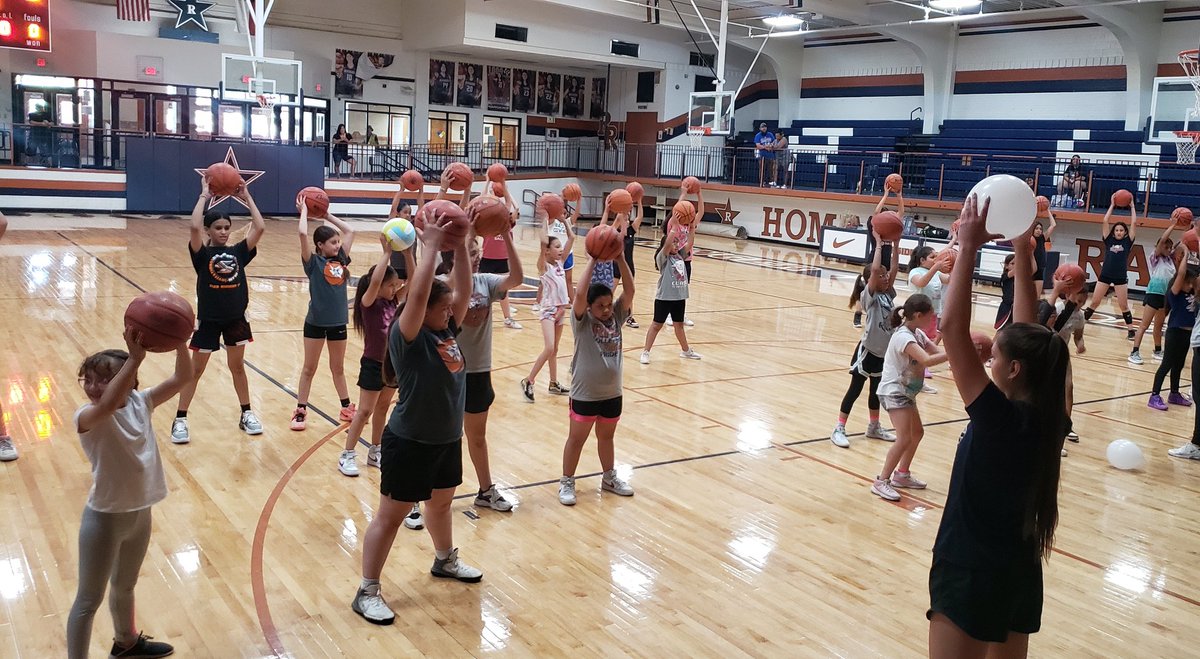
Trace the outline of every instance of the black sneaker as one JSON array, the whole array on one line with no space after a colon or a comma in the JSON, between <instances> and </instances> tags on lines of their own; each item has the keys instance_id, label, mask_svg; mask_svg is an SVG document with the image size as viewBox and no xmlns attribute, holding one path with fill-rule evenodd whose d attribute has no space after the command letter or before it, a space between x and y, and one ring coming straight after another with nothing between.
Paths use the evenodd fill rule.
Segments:
<instances>
[{"instance_id":1,"label":"black sneaker","mask_svg":"<svg viewBox=\"0 0 1200 659\"><path fill-rule=\"evenodd\" d=\"M853 323L854 327L858 328L862 327L862 312L855 312L853 318Z\"/></svg>"},{"instance_id":2,"label":"black sneaker","mask_svg":"<svg viewBox=\"0 0 1200 659\"><path fill-rule=\"evenodd\" d=\"M534 402L534 393L532 383L527 379L522 379L520 383L524 397L530 402Z\"/></svg>"},{"instance_id":3,"label":"black sneaker","mask_svg":"<svg viewBox=\"0 0 1200 659\"><path fill-rule=\"evenodd\" d=\"M132 645L126 648L122 648L114 641L110 655L110 659L116 658L133 659L152 659L169 656L174 653L174 647L166 643L151 641L152 637L140 632L137 641Z\"/></svg>"},{"instance_id":4,"label":"black sneaker","mask_svg":"<svg viewBox=\"0 0 1200 659\"><path fill-rule=\"evenodd\" d=\"M1132 329L1131 329L1127 331L1127 340L1132 341L1134 340L1136 335L1136 331Z\"/></svg>"},{"instance_id":5,"label":"black sneaker","mask_svg":"<svg viewBox=\"0 0 1200 659\"><path fill-rule=\"evenodd\" d=\"M1095 310L1091 308L1085 308L1083 313L1085 321L1089 321L1094 314Z\"/></svg>"}]
</instances>

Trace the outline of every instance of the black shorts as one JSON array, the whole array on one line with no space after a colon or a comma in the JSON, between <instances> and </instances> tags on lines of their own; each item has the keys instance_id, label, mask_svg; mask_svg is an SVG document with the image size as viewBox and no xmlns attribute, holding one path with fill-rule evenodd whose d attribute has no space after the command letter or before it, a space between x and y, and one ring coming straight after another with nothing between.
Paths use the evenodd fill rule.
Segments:
<instances>
[{"instance_id":1,"label":"black shorts","mask_svg":"<svg viewBox=\"0 0 1200 659\"><path fill-rule=\"evenodd\" d=\"M1143 305L1156 310L1163 310L1166 306L1166 302L1164 294L1145 293L1143 299Z\"/></svg>"},{"instance_id":2,"label":"black shorts","mask_svg":"<svg viewBox=\"0 0 1200 659\"><path fill-rule=\"evenodd\" d=\"M926 616L931 619L934 613L943 614L974 639L985 642L1004 643L1010 632L1032 634L1039 631L1043 602L1043 584L1041 563L1036 561L994 570L980 570L964 568L936 558L930 572L929 583L931 604Z\"/></svg>"},{"instance_id":3,"label":"black shorts","mask_svg":"<svg viewBox=\"0 0 1200 659\"><path fill-rule=\"evenodd\" d=\"M303 337L306 339L316 339L332 341L346 341L348 337L347 325L343 325L331 327L319 327L306 322L303 329Z\"/></svg>"},{"instance_id":4,"label":"black shorts","mask_svg":"<svg viewBox=\"0 0 1200 659\"><path fill-rule=\"evenodd\" d=\"M632 277L636 274L634 262L634 240L626 237L624 248L624 259L630 271ZM614 263L614 279L619 280L621 277L621 269Z\"/></svg>"},{"instance_id":5,"label":"black shorts","mask_svg":"<svg viewBox=\"0 0 1200 659\"><path fill-rule=\"evenodd\" d=\"M385 387L383 376L383 362L363 356L360 360L360 370L357 385L360 388L367 391L377 392L382 391Z\"/></svg>"},{"instance_id":6,"label":"black shorts","mask_svg":"<svg viewBox=\"0 0 1200 659\"><path fill-rule=\"evenodd\" d=\"M619 421L623 407L623 396L613 398L600 401L581 401L569 398L569 417L573 420L583 422L595 422L615 424Z\"/></svg>"},{"instance_id":7,"label":"black shorts","mask_svg":"<svg viewBox=\"0 0 1200 659\"><path fill-rule=\"evenodd\" d=\"M669 316L674 323L683 323L686 306L686 300L675 300L669 301L654 299L653 323L664 324Z\"/></svg>"},{"instance_id":8,"label":"black shorts","mask_svg":"<svg viewBox=\"0 0 1200 659\"><path fill-rule=\"evenodd\" d=\"M195 351L212 353L220 349L221 339L225 339L223 344L229 347L244 345L253 341L250 323L244 317L229 321L199 321L191 339L190 348Z\"/></svg>"},{"instance_id":9,"label":"black shorts","mask_svg":"<svg viewBox=\"0 0 1200 659\"><path fill-rule=\"evenodd\" d=\"M480 372L478 373L467 373L465 386L466 390L466 399L464 411L470 414L478 414L487 412L494 401L495 395L492 385L490 372Z\"/></svg>"},{"instance_id":10,"label":"black shorts","mask_svg":"<svg viewBox=\"0 0 1200 659\"><path fill-rule=\"evenodd\" d=\"M454 488L462 483L462 439L446 444L427 444L397 437L389 427L384 429L382 436L380 493L396 501L413 503L430 500L433 490Z\"/></svg>"},{"instance_id":11,"label":"black shorts","mask_svg":"<svg viewBox=\"0 0 1200 659\"><path fill-rule=\"evenodd\" d=\"M692 264L691 260L685 260L684 262L687 280L690 284L692 272Z\"/></svg>"},{"instance_id":12,"label":"black shorts","mask_svg":"<svg viewBox=\"0 0 1200 659\"><path fill-rule=\"evenodd\" d=\"M1128 279L1127 275L1118 278L1106 276L1105 274L1101 273L1098 278L1099 283L1117 286L1128 285Z\"/></svg>"},{"instance_id":13,"label":"black shorts","mask_svg":"<svg viewBox=\"0 0 1200 659\"><path fill-rule=\"evenodd\" d=\"M875 355L869 351L859 342L852 356L850 373L857 373L866 377L881 377L885 358Z\"/></svg>"},{"instance_id":14,"label":"black shorts","mask_svg":"<svg viewBox=\"0 0 1200 659\"><path fill-rule=\"evenodd\" d=\"M355 159L349 155L348 152L343 152L334 150L332 154L333 160L335 164L340 164L341 162L352 161Z\"/></svg>"},{"instance_id":15,"label":"black shorts","mask_svg":"<svg viewBox=\"0 0 1200 659\"><path fill-rule=\"evenodd\" d=\"M507 274L510 270L507 258L501 259L495 259L483 258L480 260L479 273L502 274Z\"/></svg>"}]
</instances>

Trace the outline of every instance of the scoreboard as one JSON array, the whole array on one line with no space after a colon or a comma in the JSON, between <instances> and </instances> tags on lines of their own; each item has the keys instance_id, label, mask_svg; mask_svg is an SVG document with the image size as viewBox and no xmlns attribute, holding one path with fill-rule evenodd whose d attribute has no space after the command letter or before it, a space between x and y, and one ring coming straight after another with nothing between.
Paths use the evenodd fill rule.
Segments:
<instances>
[{"instance_id":1,"label":"scoreboard","mask_svg":"<svg viewBox=\"0 0 1200 659\"><path fill-rule=\"evenodd\" d=\"M49 0L0 0L0 47L16 49L47 52L51 51Z\"/></svg>"}]
</instances>

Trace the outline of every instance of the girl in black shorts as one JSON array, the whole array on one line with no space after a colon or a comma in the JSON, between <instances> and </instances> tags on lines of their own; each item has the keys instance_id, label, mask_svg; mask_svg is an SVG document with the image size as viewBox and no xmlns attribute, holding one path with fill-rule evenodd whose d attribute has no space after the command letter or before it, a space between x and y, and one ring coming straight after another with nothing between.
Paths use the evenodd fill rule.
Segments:
<instances>
[{"instance_id":1,"label":"girl in black shorts","mask_svg":"<svg viewBox=\"0 0 1200 659\"><path fill-rule=\"evenodd\" d=\"M1070 357L1066 343L1050 329L1036 324L1037 293L1031 277L1015 277L1013 323L996 334L989 378L971 337L972 281L976 253L991 237L986 226L987 204L980 211L973 195L964 204L959 235L963 250L955 265L944 302L941 331L955 382L971 420L958 444L944 511L934 547L930 575L929 656L934 659L1026 656L1029 634L1039 631L1043 600L1042 561L1051 554L1057 520L1057 496L1062 445L1067 431L1066 396ZM1029 272L1034 264L1029 231L1013 240L1016 272Z\"/></svg>"},{"instance_id":2,"label":"girl in black shorts","mask_svg":"<svg viewBox=\"0 0 1200 659\"><path fill-rule=\"evenodd\" d=\"M1140 352L1141 343L1148 328L1153 324L1154 359L1162 361L1163 327L1167 313L1167 294L1177 272L1176 267L1174 244L1170 237L1175 227L1173 222L1166 229L1156 244L1155 249L1148 259L1150 281L1143 293L1143 306L1141 320L1135 336L1128 362L1140 365L1143 361Z\"/></svg>"},{"instance_id":3,"label":"girl in black shorts","mask_svg":"<svg viewBox=\"0 0 1200 659\"><path fill-rule=\"evenodd\" d=\"M677 242L664 235L655 254L656 267L661 271L655 296L653 321L647 333L643 352L640 357L640 364L649 364L651 350L657 336L668 319L674 320L673 328L681 349L680 358L698 360L703 358L690 347L683 322L685 315L687 299L689 295L689 282L687 276L684 257Z\"/></svg>"},{"instance_id":4,"label":"girl in black shorts","mask_svg":"<svg viewBox=\"0 0 1200 659\"><path fill-rule=\"evenodd\" d=\"M1115 223L1110 231L1110 219L1115 207L1111 201L1102 224L1102 236L1105 247L1105 256L1092 299L1084 311L1085 319L1089 320L1111 287L1115 287L1117 302L1126 325L1128 339L1133 341L1136 332L1128 302L1128 261L1136 239L1137 222L1135 205L1130 206L1131 219L1128 225L1122 222Z\"/></svg>"}]
</instances>

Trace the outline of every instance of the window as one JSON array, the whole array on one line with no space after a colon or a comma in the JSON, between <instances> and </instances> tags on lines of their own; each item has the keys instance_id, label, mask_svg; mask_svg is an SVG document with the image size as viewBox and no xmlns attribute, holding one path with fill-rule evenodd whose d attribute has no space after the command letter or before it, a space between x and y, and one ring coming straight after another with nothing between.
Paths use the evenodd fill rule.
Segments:
<instances>
[{"instance_id":1,"label":"window","mask_svg":"<svg viewBox=\"0 0 1200 659\"><path fill-rule=\"evenodd\" d=\"M690 53L689 64L692 66L700 66L712 69L715 65L715 55L694 51Z\"/></svg>"},{"instance_id":2,"label":"window","mask_svg":"<svg viewBox=\"0 0 1200 659\"><path fill-rule=\"evenodd\" d=\"M521 120L517 118L484 115L483 120L483 127L484 157L496 159L517 160L519 155L519 141L521 130Z\"/></svg>"},{"instance_id":3,"label":"window","mask_svg":"<svg viewBox=\"0 0 1200 659\"><path fill-rule=\"evenodd\" d=\"M467 124L469 115L458 113L434 111L429 111L429 153L461 156L466 157L466 146L468 139Z\"/></svg>"},{"instance_id":4,"label":"window","mask_svg":"<svg viewBox=\"0 0 1200 659\"><path fill-rule=\"evenodd\" d=\"M348 131L358 142L368 146L376 146L384 148L408 148L411 143L412 108L408 106L354 102L347 102L345 106L345 121ZM368 127L370 128L373 139L368 139Z\"/></svg>"}]
</instances>

